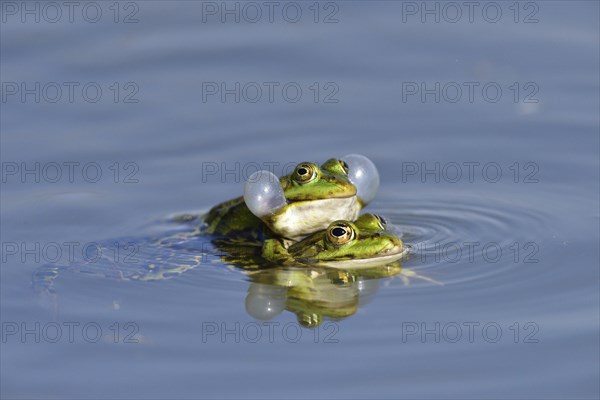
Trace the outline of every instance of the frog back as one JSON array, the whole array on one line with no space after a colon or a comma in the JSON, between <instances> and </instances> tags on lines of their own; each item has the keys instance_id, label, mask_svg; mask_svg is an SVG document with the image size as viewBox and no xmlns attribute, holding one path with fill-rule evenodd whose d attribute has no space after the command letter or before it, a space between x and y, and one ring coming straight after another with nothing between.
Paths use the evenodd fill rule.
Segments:
<instances>
[{"instance_id":1,"label":"frog back","mask_svg":"<svg viewBox=\"0 0 600 400\"><path fill-rule=\"evenodd\" d=\"M249 235L253 237L257 236L259 231L266 229L262 221L250 212L244 201L243 197L239 197L234 199L221 203L212 208L207 214L204 220L206 225L205 233L220 236L242 235L243 236Z\"/></svg>"}]
</instances>

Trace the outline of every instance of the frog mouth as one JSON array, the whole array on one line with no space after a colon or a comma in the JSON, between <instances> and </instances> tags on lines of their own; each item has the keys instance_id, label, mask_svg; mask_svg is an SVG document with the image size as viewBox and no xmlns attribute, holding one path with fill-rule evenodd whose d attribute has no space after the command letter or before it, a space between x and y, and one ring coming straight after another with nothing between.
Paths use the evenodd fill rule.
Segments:
<instances>
[{"instance_id":1,"label":"frog mouth","mask_svg":"<svg viewBox=\"0 0 600 400\"><path fill-rule=\"evenodd\" d=\"M410 250L409 246L395 245L394 246L374 256L363 259L359 258L339 260L329 261L322 261L319 265L328 267L345 269L364 268L383 266L394 262L400 260L408 254Z\"/></svg>"}]
</instances>

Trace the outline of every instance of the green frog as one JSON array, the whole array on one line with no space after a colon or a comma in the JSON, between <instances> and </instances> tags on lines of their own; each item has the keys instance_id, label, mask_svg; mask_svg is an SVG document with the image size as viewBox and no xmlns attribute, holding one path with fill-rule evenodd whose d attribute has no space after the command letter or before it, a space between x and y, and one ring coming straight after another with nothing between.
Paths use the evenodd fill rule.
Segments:
<instances>
[{"instance_id":1,"label":"green frog","mask_svg":"<svg viewBox=\"0 0 600 400\"><path fill-rule=\"evenodd\" d=\"M344 269L380 266L397 261L408 252L400 238L400 234L397 228L388 225L385 219L375 214L364 214L353 222L346 220L335 220L324 230L316 232L302 240L289 246L283 241L279 239L267 239L262 246L262 258L281 265L313 265Z\"/></svg>"},{"instance_id":2,"label":"green frog","mask_svg":"<svg viewBox=\"0 0 600 400\"><path fill-rule=\"evenodd\" d=\"M361 209L374 198L379 186L379 176L375 165L367 158L361 155L352 154L339 159L330 159L320 166L310 162L303 162L297 165L291 174L278 178L269 171L257 171L248 178L244 188L244 195L213 207L204 218L204 233L222 237L253 237L261 240L274 237L280 237L292 241L297 241L317 231L324 229L334 220L355 220Z\"/></svg>"}]
</instances>

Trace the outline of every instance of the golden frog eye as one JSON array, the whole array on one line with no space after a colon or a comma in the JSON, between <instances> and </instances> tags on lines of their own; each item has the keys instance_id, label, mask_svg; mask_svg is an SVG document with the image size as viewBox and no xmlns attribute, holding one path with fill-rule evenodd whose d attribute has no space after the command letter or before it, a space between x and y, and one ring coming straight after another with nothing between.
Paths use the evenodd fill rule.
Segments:
<instances>
[{"instance_id":1,"label":"golden frog eye","mask_svg":"<svg viewBox=\"0 0 600 400\"><path fill-rule=\"evenodd\" d=\"M327 234L327 238L332 244L337 245L341 245L345 244L354 239L355 233L353 228L349 225L345 223L335 223L328 229Z\"/></svg>"},{"instance_id":2,"label":"golden frog eye","mask_svg":"<svg viewBox=\"0 0 600 400\"><path fill-rule=\"evenodd\" d=\"M293 179L297 182L302 184L307 183L313 180L317 177L317 166L312 163L304 162L306 163L301 163L297 165L292 175Z\"/></svg>"}]
</instances>

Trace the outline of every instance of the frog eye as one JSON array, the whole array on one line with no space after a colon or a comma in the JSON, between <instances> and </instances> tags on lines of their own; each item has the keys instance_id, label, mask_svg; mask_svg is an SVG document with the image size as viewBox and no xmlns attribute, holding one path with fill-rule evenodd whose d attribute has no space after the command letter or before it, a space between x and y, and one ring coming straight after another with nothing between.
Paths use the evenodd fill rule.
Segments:
<instances>
[{"instance_id":1,"label":"frog eye","mask_svg":"<svg viewBox=\"0 0 600 400\"><path fill-rule=\"evenodd\" d=\"M347 163L343 160L338 160L343 169L345 174L348 175L349 171L349 167Z\"/></svg>"},{"instance_id":2,"label":"frog eye","mask_svg":"<svg viewBox=\"0 0 600 400\"><path fill-rule=\"evenodd\" d=\"M369 203L374 199L379 187L379 175L376 167L372 161L366 157L358 154L349 154L342 158L348 168L348 176L353 185L356 187L357 195L365 205Z\"/></svg>"},{"instance_id":3,"label":"frog eye","mask_svg":"<svg viewBox=\"0 0 600 400\"><path fill-rule=\"evenodd\" d=\"M327 238L332 244L337 245L341 245L345 244L354 239L355 235L354 229L349 225L345 223L333 223L329 228L327 232Z\"/></svg>"},{"instance_id":4,"label":"frog eye","mask_svg":"<svg viewBox=\"0 0 600 400\"><path fill-rule=\"evenodd\" d=\"M373 214L376 219L378 220L381 230L385 230L387 225L387 220L381 216L374 214Z\"/></svg>"},{"instance_id":5,"label":"frog eye","mask_svg":"<svg viewBox=\"0 0 600 400\"><path fill-rule=\"evenodd\" d=\"M297 165L293 173L292 174L292 178L297 182L301 184L307 183L313 180L317 177L318 173L318 169L316 165L312 163L305 162Z\"/></svg>"},{"instance_id":6,"label":"frog eye","mask_svg":"<svg viewBox=\"0 0 600 400\"><path fill-rule=\"evenodd\" d=\"M274 213L278 210L288 204L279 180L271 171L262 170L253 173L248 179L245 184L243 197L246 204L252 213L257 217L261 218Z\"/></svg>"}]
</instances>

